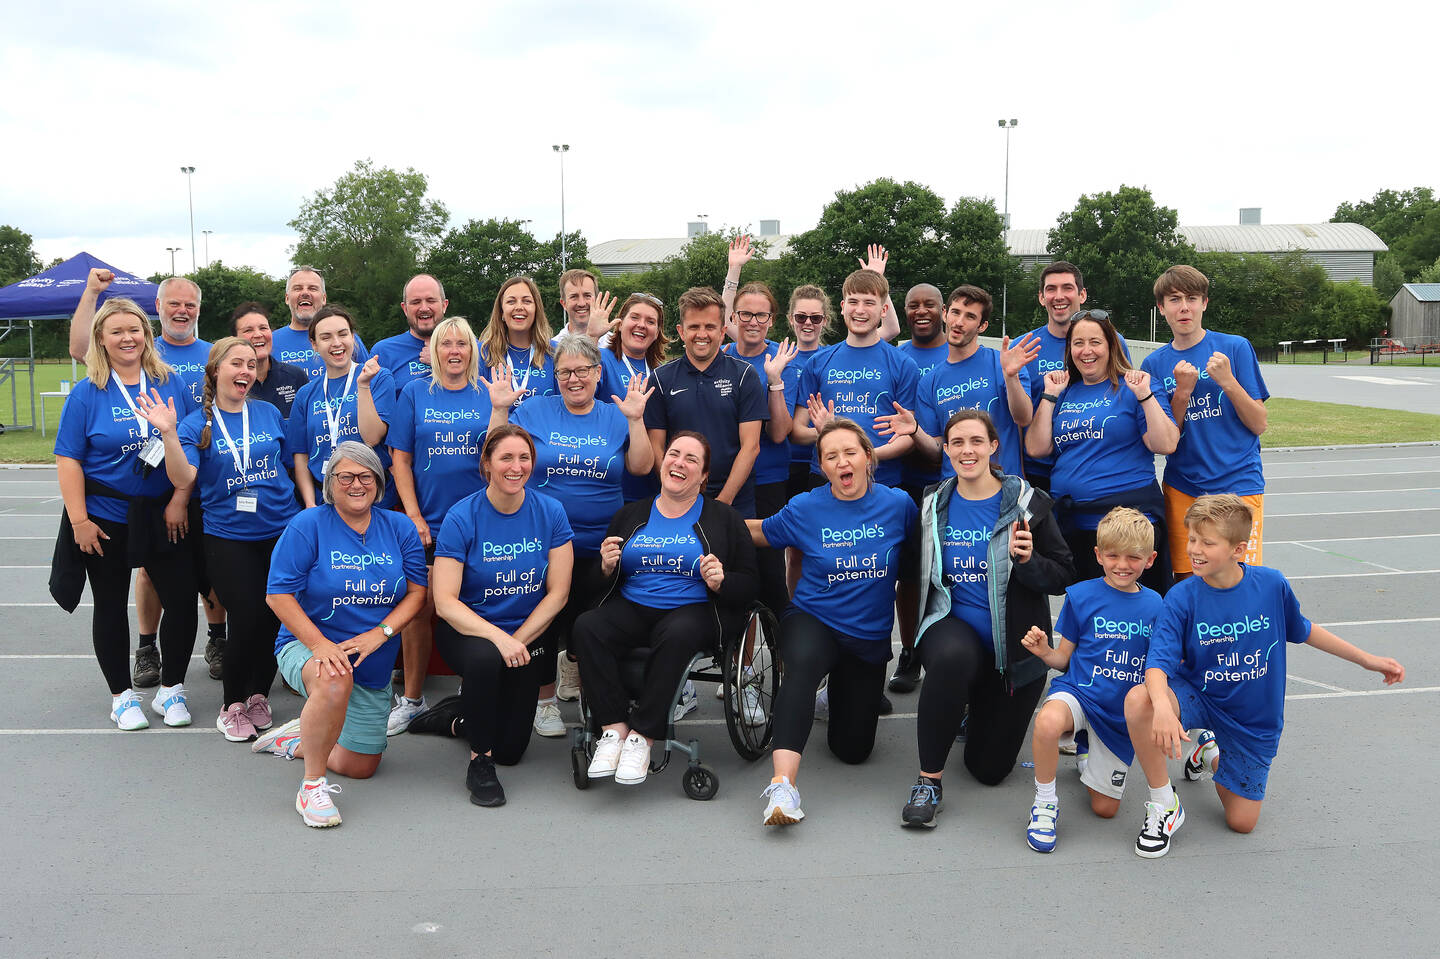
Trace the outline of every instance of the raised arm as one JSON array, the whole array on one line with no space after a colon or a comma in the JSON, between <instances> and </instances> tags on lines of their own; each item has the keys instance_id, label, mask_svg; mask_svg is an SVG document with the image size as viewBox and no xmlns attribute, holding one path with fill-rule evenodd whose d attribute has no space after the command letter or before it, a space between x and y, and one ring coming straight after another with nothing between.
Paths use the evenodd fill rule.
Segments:
<instances>
[{"instance_id":1,"label":"raised arm","mask_svg":"<svg viewBox=\"0 0 1440 959\"><path fill-rule=\"evenodd\" d=\"M1153 453L1168 455L1175 451L1179 437L1179 430L1167 411L1153 392L1150 375L1145 371L1132 369L1125 374L1125 382L1140 402L1144 412L1146 425L1143 437L1144 446Z\"/></svg>"},{"instance_id":2,"label":"raised arm","mask_svg":"<svg viewBox=\"0 0 1440 959\"><path fill-rule=\"evenodd\" d=\"M114 279L113 271L93 267L89 272L84 290L71 321L69 336L69 352L73 359L80 362L85 362L89 345L91 329L97 309L98 296L110 286Z\"/></svg>"},{"instance_id":3,"label":"raised arm","mask_svg":"<svg viewBox=\"0 0 1440 959\"><path fill-rule=\"evenodd\" d=\"M738 341L738 326L734 316L734 303L739 286L740 275L744 266L753 256L749 234L743 234L730 241L727 257L728 268L722 289L722 297L724 313L724 336L733 341Z\"/></svg>"}]
</instances>

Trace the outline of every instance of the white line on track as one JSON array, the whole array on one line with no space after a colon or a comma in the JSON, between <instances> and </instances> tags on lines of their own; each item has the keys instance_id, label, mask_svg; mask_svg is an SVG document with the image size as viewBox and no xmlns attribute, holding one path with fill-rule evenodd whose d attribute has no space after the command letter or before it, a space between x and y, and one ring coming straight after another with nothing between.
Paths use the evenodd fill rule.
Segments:
<instances>
[{"instance_id":1,"label":"white line on track","mask_svg":"<svg viewBox=\"0 0 1440 959\"><path fill-rule=\"evenodd\" d=\"M1378 462L1389 463L1400 461L1427 461L1434 460L1440 463L1440 456L1412 455L1404 455L1401 451L1398 447L1396 456L1347 458L1344 462L1349 463ZM1272 464L1277 467L1284 467L1300 465L1318 465L1331 466L1335 465L1335 457L1327 459L1317 460L1291 460L1279 461ZM1432 444L1423 444L1429 446Z\"/></svg>"},{"instance_id":2,"label":"white line on track","mask_svg":"<svg viewBox=\"0 0 1440 959\"><path fill-rule=\"evenodd\" d=\"M1369 572L1303 575L1290 575L1286 577L1289 581L1331 579L1364 578L1383 576L1416 575L1436 574L1440 573L1440 569L1428 569L1426 570L1411 570L1391 572Z\"/></svg>"},{"instance_id":3,"label":"white line on track","mask_svg":"<svg viewBox=\"0 0 1440 959\"><path fill-rule=\"evenodd\" d=\"M61 497L54 495L20 495L0 493L0 500L43 500L50 501L59 500Z\"/></svg>"},{"instance_id":4,"label":"white line on track","mask_svg":"<svg viewBox=\"0 0 1440 959\"><path fill-rule=\"evenodd\" d=\"M1311 693L1287 695L1285 701L1365 697L1395 695L1420 694L1440 692L1440 685L1429 687L1413 687L1407 688L1401 687L1354 691Z\"/></svg>"},{"instance_id":5,"label":"white line on track","mask_svg":"<svg viewBox=\"0 0 1440 959\"><path fill-rule=\"evenodd\" d=\"M0 654L0 660L81 660L94 661L94 654ZM203 654L197 652L190 657L192 661L204 659Z\"/></svg>"},{"instance_id":6,"label":"white line on track","mask_svg":"<svg viewBox=\"0 0 1440 959\"><path fill-rule=\"evenodd\" d=\"M1395 573L1402 572L1396 568L1377 563L1371 561L1359 560L1352 557L1343 557L1367 565L1378 567L1379 569ZM1308 550L1324 555L1339 555L1330 550L1323 549L1303 542L1295 544L1302 548Z\"/></svg>"},{"instance_id":7,"label":"white line on track","mask_svg":"<svg viewBox=\"0 0 1440 959\"><path fill-rule=\"evenodd\" d=\"M1305 518L1327 516L1366 516L1382 514L1440 511L1440 507L1424 507L1418 508L1382 509L1320 512L1307 512L1288 514L1282 514L1266 512L1264 517L1266 521L1277 518Z\"/></svg>"},{"instance_id":8,"label":"white line on track","mask_svg":"<svg viewBox=\"0 0 1440 959\"><path fill-rule=\"evenodd\" d=\"M1288 675L1287 679L1293 681L1313 686L1335 692L1344 692L1349 691L1344 688L1330 684L1293 675Z\"/></svg>"},{"instance_id":9,"label":"white line on track","mask_svg":"<svg viewBox=\"0 0 1440 959\"><path fill-rule=\"evenodd\" d=\"M1440 537L1440 533L1422 534L1402 534L1383 536L1362 536L1323 538L1317 538L1305 540L1265 540L1265 545L1269 546L1278 545L1303 545L1313 543L1398 540L1418 538L1433 538Z\"/></svg>"},{"instance_id":10,"label":"white line on track","mask_svg":"<svg viewBox=\"0 0 1440 959\"><path fill-rule=\"evenodd\" d=\"M1278 476L1266 471L1265 476L1267 483L1278 481L1329 478L1347 478L1378 476L1394 476L1420 474L1427 475L1440 472L1440 463L1434 468L1421 470L1387 471L1347 473L1334 473L1330 474L1318 473L1299 474L1292 476Z\"/></svg>"},{"instance_id":11,"label":"white line on track","mask_svg":"<svg viewBox=\"0 0 1440 959\"><path fill-rule=\"evenodd\" d=\"M1414 492L1438 492L1437 487L1433 486L1426 487L1360 490L1336 490L1302 491L1287 492L1270 490L1265 493L1267 501L1277 497L1288 496L1321 495L1363 495L1387 493Z\"/></svg>"}]
</instances>

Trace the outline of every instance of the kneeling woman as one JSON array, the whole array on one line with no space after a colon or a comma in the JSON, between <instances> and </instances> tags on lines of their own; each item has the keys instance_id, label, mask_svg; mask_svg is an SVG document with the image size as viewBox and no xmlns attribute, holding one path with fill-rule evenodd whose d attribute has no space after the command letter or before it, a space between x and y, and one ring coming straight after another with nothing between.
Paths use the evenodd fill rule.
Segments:
<instances>
[{"instance_id":1,"label":"kneeling woman","mask_svg":"<svg viewBox=\"0 0 1440 959\"><path fill-rule=\"evenodd\" d=\"M941 801L941 780L948 754L969 708L964 764L975 778L986 785L998 785L1013 768L1046 679L1047 665L1023 647L1022 639L1033 625L1050 632L1049 594L1061 592L1075 577L1070 552L1052 514L1049 496L991 465L999 449L998 433L985 411L964 409L949 417L944 430L944 451L956 473L928 491L921 506L920 613L917 648L926 676L919 699L917 729L921 772L901 817L906 826L932 826Z\"/></svg>"},{"instance_id":2,"label":"kneeling woman","mask_svg":"<svg viewBox=\"0 0 1440 959\"><path fill-rule=\"evenodd\" d=\"M626 504L612 520L600 548L601 571L609 589L599 607L579 616L575 630L585 700L603 731L588 771L591 779L610 777L627 786L643 783L648 775L652 742L667 733L672 699L694 655L719 647L724 636L738 633L757 591L755 551L743 520L731 506L701 495L709 474L710 448L703 435L681 430L671 438L660 464L661 493L654 499ZM619 663L634 648L651 648L642 686L632 710Z\"/></svg>"},{"instance_id":3,"label":"kneeling woman","mask_svg":"<svg viewBox=\"0 0 1440 959\"><path fill-rule=\"evenodd\" d=\"M434 732L468 738L472 751L466 779L473 804L492 807L504 804L505 796L494 766L518 764L530 741L537 689L553 677L553 665L554 621L568 598L573 566L572 530L558 501L526 487L535 463L535 446L529 434L518 426L503 423L488 430L481 455L481 470L489 485L450 507L437 538L433 586L437 613L436 644L446 663L462 678L461 693L412 720L411 732Z\"/></svg>"},{"instance_id":4,"label":"kneeling woman","mask_svg":"<svg viewBox=\"0 0 1440 959\"><path fill-rule=\"evenodd\" d=\"M869 437L853 420L830 419L818 430L817 447L820 467L829 484L798 496L766 520L747 520L757 546L794 547L802 554L801 573L792 602L781 620L780 651L786 674L775 703L773 778L766 790L765 825L789 825L803 818L796 782L801 756L814 721L815 689L829 675L828 746L844 763L862 763L872 751L880 712L895 609L895 588L904 548L914 531L918 511L906 492L874 483L875 453Z\"/></svg>"},{"instance_id":5,"label":"kneeling woman","mask_svg":"<svg viewBox=\"0 0 1440 959\"><path fill-rule=\"evenodd\" d=\"M283 624L275 643L279 668L287 683L307 698L300 717L260 737L251 749L304 760L305 776L295 805L307 826L338 826L341 818L329 795L341 788L327 783L326 770L358 780L374 775L386 745L390 676L401 631L425 604L426 557L414 524L402 514L375 507L385 488L384 472L376 453L361 442L338 443L323 481L323 506L303 511L292 520L274 548L265 599Z\"/></svg>"}]
</instances>

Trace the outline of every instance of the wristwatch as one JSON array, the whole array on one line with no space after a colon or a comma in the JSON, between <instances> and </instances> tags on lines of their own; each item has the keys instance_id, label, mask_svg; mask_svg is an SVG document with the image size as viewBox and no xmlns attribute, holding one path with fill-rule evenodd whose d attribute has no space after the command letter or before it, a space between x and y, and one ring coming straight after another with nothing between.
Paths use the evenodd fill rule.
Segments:
<instances>
[{"instance_id":1,"label":"wristwatch","mask_svg":"<svg viewBox=\"0 0 1440 959\"><path fill-rule=\"evenodd\" d=\"M387 640L393 638L395 635L395 630L386 622L383 621L378 624L378 627Z\"/></svg>"}]
</instances>

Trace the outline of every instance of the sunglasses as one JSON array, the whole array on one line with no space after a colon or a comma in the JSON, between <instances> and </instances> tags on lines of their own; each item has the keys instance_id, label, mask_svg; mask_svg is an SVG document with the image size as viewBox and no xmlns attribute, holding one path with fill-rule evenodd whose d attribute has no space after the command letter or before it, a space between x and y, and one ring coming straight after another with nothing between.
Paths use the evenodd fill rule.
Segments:
<instances>
[{"instance_id":1,"label":"sunglasses","mask_svg":"<svg viewBox=\"0 0 1440 959\"><path fill-rule=\"evenodd\" d=\"M1071 316L1069 322L1072 324L1080 320L1089 319L1100 321L1108 320L1110 315L1107 311L1100 309L1087 309L1076 313Z\"/></svg>"},{"instance_id":2,"label":"sunglasses","mask_svg":"<svg viewBox=\"0 0 1440 959\"><path fill-rule=\"evenodd\" d=\"M797 312L791 315L794 322L802 324L823 324L826 316L822 313L816 313L810 314Z\"/></svg>"}]
</instances>

